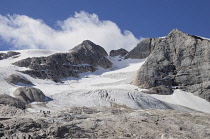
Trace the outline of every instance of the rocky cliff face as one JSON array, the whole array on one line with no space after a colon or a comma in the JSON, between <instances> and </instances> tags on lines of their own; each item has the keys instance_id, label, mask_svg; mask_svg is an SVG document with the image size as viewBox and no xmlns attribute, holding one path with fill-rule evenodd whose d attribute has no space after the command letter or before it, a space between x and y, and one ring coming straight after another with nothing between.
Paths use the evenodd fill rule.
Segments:
<instances>
[{"instance_id":1,"label":"rocky cliff face","mask_svg":"<svg viewBox=\"0 0 210 139\"><path fill-rule=\"evenodd\" d=\"M190 35L176 29L174 29L164 38L153 39L153 43L150 42L148 38L144 46L150 47L148 48L154 49L149 56L147 60L137 73L136 77L132 83L133 84L142 88L150 89L150 93L165 94L170 94L173 92L172 88L174 87L182 89L182 90L191 92L209 101L210 101L210 41L193 35Z\"/></svg>"},{"instance_id":2,"label":"rocky cliff face","mask_svg":"<svg viewBox=\"0 0 210 139\"><path fill-rule=\"evenodd\" d=\"M113 57L118 56L122 57L126 55L128 52L128 51L122 48L121 49L115 50L111 50L110 52L110 56Z\"/></svg>"},{"instance_id":3,"label":"rocky cliff face","mask_svg":"<svg viewBox=\"0 0 210 139\"><path fill-rule=\"evenodd\" d=\"M100 66L104 68L110 68L113 64L105 57L108 56L107 52L101 46L97 45L92 42L88 40L86 40L81 44L77 46L71 50L67 53L59 53L51 55L47 57L36 57L24 59L16 62L13 64L22 67L26 67L30 68L30 70L22 71L24 73L31 75L32 77L44 79L50 79L56 82L59 82L61 78L72 77L78 77L78 74L81 73L90 71L93 72L97 70L97 66Z\"/></svg>"},{"instance_id":4,"label":"rocky cliff face","mask_svg":"<svg viewBox=\"0 0 210 139\"><path fill-rule=\"evenodd\" d=\"M125 57L125 59L131 58L132 59L143 59L149 56L150 54L153 50L156 44L160 38L145 38L138 44L137 45L137 46L128 53Z\"/></svg>"}]
</instances>

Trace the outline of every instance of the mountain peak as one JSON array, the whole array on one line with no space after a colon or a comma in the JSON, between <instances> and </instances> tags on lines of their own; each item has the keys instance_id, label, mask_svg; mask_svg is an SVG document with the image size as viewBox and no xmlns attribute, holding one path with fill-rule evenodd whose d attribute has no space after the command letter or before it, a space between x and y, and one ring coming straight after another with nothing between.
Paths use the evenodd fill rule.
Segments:
<instances>
[{"instance_id":1,"label":"mountain peak","mask_svg":"<svg viewBox=\"0 0 210 139\"><path fill-rule=\"evenodd\" d=\"M210 74L210 66L206 66L204 69L201 65L206 65L210 62L209 57L210 53L208 50L210 45L210 41L207 41L200 37L193 35L188 34L177 29L173 29L164 39L160 38L156 39L144 40L135 48L134 52L144 52L142 55L147 52L148 59L138 72L136 78L132 83L137 86L144 88L150 89L151 93L163 94L167 95L173 93L173 85L185 91L194 92L198 92L198 96L207 100L210 101L210 88L206 84L206 82L209 82ZM151 52L151 47L153 49Z\"/></svg>"},{"instance_id":2,"label":"mountain peak","mask_svg":"<svg viewBox=\"0 0 210 139\"><path fill-rule=\"evenodd\" d=\"M184 34L188 34L184 32L179 30L179 29L176 28L174 29L170 32L169 33L168 35L180 33Z\"/></svg>"},{"instance_id":3,"label":"mountain peak","mask_svg":"<svg viewBox=\"0 0 210 139\"><path fill-rule=\"evenodd\" d=\"M186 33L175 28L176 29L174 29L167 35L170 36L173 34L182 34L193 37L193 38L203 40L209 40L198 36Z\"/></svg>"},{"instance_id":4,"label":"mountain peak","mask_svg":"<svg viewBox=\"0 0 210 139\"><path fill-rule=\"evenodd\" d=\"M96 45L96 44L89 40L85 40L81 43L84 45Z\"/></svg>"},{"instance_id":5,"label":"mountain peak","mask_svg":"<svg viewBox=\"0 0 210 139\"><path fill-rule=\"evenodd\" d=\"M108 55L104 48L99 45L96 44L89 40L84 40L82 43L76 46L72 49L70 50L78 52L79 51L83 51L83 49L91 51L97 51L101 53L102 53L103 56L107 56Z\"/></svg>"}]
</instances>

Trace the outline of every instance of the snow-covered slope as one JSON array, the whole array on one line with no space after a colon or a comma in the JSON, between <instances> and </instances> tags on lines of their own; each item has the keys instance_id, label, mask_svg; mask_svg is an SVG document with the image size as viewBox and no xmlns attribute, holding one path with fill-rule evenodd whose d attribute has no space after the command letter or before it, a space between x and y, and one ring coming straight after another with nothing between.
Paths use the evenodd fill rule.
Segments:
<instances>
[{"instance_id":1,"label":"snow-covered slope","mask_svg":"<svg viewBox=\"0 0 210 139\"><path fill-rule=\"evenodd\" d=\"M194 95L191 93L183 91L179 89L176 89L172 95L157 95L155 94L151 95L151 96L157 99L161 100L165 102L176 104L187 107L191 108L195 110L204 112L208 113L210 112L209 108L210 110L210 103L203 99L199 97Z\"/></svg>"},{"instance_id":2,"label":"snow-covered slope","mask_svg":"<svg viewBox=\"0 0 210 139\"><path fill-rule=\"evenodd\" d=\"M18 74L23 76L33 83L36 86L33 86L42 90L46 96L53 98L53 101L49 102L45 105L38 103L33 103L30 109L31 111L43 109L49 109L54 110L62 108L60 107L83 106L91 107L100 106L109 106L118 105L138 109L175 109L187 111L186 107L200 111L210 113L210 103L189 93L181 91L176 90L174 94L170 96L155 95L151 95L140 93L145 89L140 89L135 86L130 84L136 72L139 68L144 63L145 59L141 60L129 59L124 60L118 57L109 57L109 60L113 63L113 67L110 69L105 69L98 67L99 70L93 73L89 72L80 74L80 78L74 78L70 77L68 78L62 79L63 83L56 83L50 80L45 80L37 79L33 78L28 75L18 72L18 70L25 70L26 68L19 67L12 65L13 62L29 57L47 56L55 53L58 51L38 50L19 50L20 55L16 58L11 57L11 58L0 60L0 93L4 93L8 94L12 96L12 92L19 86L15 85L8 84L4 79L11 74Z\"/></svg>"},{"instance_id":3,"label":"snow-covered slope","mask_svg":"<svg viewBox=\"0 0 210 139\"><path fill-rule=\"evenodd\" d=\"M8 58L3 60L0 60L0 86L0 93L3 94L8 94L12 95L12 93L18 86L11 85L6 82L5 79L6 78L10 75L13 74L17 74L25 76L27 78L33 82L34 80L36 83L36 79L34 79L27 75L21 73L16 71L26 70L25 69L27 68L18 67L11 64L14 63L16 61L30 57L36 57L47 56L59 52L57 51L53 51L37 49L32 49L34 50L17 50L15 51L20 53L20 54L13 57ZM0 53L5 53L8 51L1 51Z\"/></svg>"}]
</instances>

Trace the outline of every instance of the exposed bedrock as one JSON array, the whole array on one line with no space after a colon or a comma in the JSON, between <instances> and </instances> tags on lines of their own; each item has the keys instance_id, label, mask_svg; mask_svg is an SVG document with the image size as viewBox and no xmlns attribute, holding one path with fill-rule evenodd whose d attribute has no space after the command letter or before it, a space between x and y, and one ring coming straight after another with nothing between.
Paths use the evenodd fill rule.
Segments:
<instances>
[{"instance_id":1,"label":"exposed bedrock","mask_svg":"<svg viewBox=\"0 0 210 139\"><path fill-rule=\"evenodd\" d=\"M131 58L132 59L143 59L149 56L152 51L153 51L154 47L155 46L157 42L160 38L144 38L139 44L129 52L128 53L125 57L125 59Z\"/></svg>"},{"instance_id":2,"label":"exposed bedrock","mask_svg":"<svg viewBox=\"0 0 210 139\"><path fill-rule=\"evenodd\" d=\"M37 57L29 58L18 61L12 64L22 67L26 67L30 68L30 70L20 71L27 74L28 74L33 77L43 79L50 79L56 82L59 82L61 78L72 77L78 77L78 74L81 73L88 72L88 71L92 72L96 71L98 66L107 69L105 68L109 68L113 65L112 64L106 57L108 56L107 52L101 46L97 45L92 42L88 40L81 42L83 43L75 47L67 53L58 53L51 55L47 57Z\"/></svg>"},{"instance_id":3,"label":"exposed bedrock","mask_svg":"<svg viewBox=\"0 0 210 139\"><path fill-rule=\"evenodd\" d=\"M142 88L146 88L150 90L150 93L165 94L170 94L173 92L172 88L174 87L179 88L185 91L191 92L209 101L210 101L210 41L193 35L190 35L176 29L174 29L167 36L163 38L153 39L154 40L153 44L148 41L148 43L143 45L153 49L147 60L144 64L138 71L136 76L132 83L137 86Z\"/></svg>"},{"instance_id":4,"label":"exposed bedrock","mask_svg":"<svg viewBox=\"0 0 210 139\"><path fill-rule=\"evenodd\" d=\"M0 94L0 105L7 105L22 109L25 109L25 104L21 101L18 99L5 94Z\"/></svg>"},{"instance_id":5,"label":"exposed bedrock","mask_svg":"<svg viewBox=\"0 0 210 139\"><path fill-rule=\"evenodd\" d=\"M46 97L43 92L39 89L32 87L20 87L16 89L13 93L15 97L26 104L33 102L42 102L46 101Z\"/></svg>"},{"instance_id":6,"label":"exposed bedrock","mask_svg":"<svg viewBox=\"0 0 210 139\"><path fill-rule=\"evenodd\" d=\"M110 52L110 56L113 57L118 56L122 57L126 55L128 52L128 51L122 48L115 50L111 50Z\"/></svg>"},{"instance_id":7,"label":"exposed bedrock","mask_svg":"<svg viewBox=\"0 0 210 139\"><path fill-rule=\"evenodd\" d=\"M0 125L0 138L3 139L63 139L61 138L70 139L79 139L83 138L94 139L117 139L121 138L126 139L181 139L209 139L210 129L209 131L210 121L210 117L208 114L200 113L189 113L171 110L134 110L124 107L120 107L116 106L111 108L103 107L92 108L82 107L73 107L60 110L56 112L52 112L45 116L41 113L32 113L26 112L24 113L18 110L17 114L6 119L1 118ZM0 107L0 116L4 111L4 109ZM6 114L6 116L10 116L10 114Z\"/></svg>"},{"instance_id":8,"label":"exposed bedrock","mask_svg":"<svg viewBox=\"0 0 210 139\"><path fill-rule=\"evenodd\" d=\"M24 77L16 74L12 74L10 75L5 79L9 84L20 85L33 86L33 83Z\"/></svg>"},{"instance_id":9,"label":"exposed bedrock","mask_svg":"<svg viewBox=\"0 0 210 139\"><path fill-rule=\"evenodd\" d=\"M0 60L7 59L7 58L15 56L21 54L18 52L10 51L6 53L0 53Z\"/></svg>"}]
</instances>

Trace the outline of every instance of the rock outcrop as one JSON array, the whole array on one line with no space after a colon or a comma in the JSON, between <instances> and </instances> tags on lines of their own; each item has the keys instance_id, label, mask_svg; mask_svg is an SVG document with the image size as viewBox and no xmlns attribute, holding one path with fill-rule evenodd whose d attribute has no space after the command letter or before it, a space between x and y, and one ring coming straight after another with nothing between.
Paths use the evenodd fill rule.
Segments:
<instances>
[{"instance_id":1,"label":"rock outcrop","mask_svg":"<svg viewBox=\"0 0 210 139\"><path fill-rule=\"evenodd\" d=\"M105 68L109 68L113 65L112 64L106 57L108 56L107 52L101 46L97 45L92 42L88 40L86 40L81 44L75 47L67 53L59 53L51 55L47 57L36 57L24 59L13 63L14 65L22 67L26 67L30 68L30 70L22 71L21 72L28 74L33 77L43 79L50 79L56 82L59 82L61 78L72 77L78 77L79 72L80 73L89 72L87 71L93 72L97 70L97 66L107 69Z\"/></svg>"},{"instance_id":2,"label":"rock outcrop","mask_svg":"<svg viewBox=\"0 0 210 139\"><path fill-rule=\"evenodd\" d=\"M122 57L126 55L128 52L128 51L122 48L121 49L115 50L111 50L110 52L110 56L113 57L118 56Z\"/></svg>"},{"instance_id":3,"label":"rock outcrop","mask_svg":"<svg viewBox=\"0 0 210 139\"><path fill-rule=\"evenodd\" d=\"M25 109L25 104L18 99L5 94L0 94L0 105L6 105L11 106L22 109Z\"/></svg>"},{"instance_id":4,"label":"rock outcrop","mask_svg":"<svg viewBox=\"0 0 210 139\"><path fill-rule=\"evenodd\" d=\"M210 45L210 41L193 35L190 35L176 29L174 29L164 38L160 38L155 40L154 45L148 46L154 49L143 66L139 69L135 78L132 84L144 88L150 89L150 93L165 94L171 94L173 91L173 87L179 88L185 91L191 92L209 101L210 101Z\"/></svg>"},{"instance_id":5,"label":"rock outcrop","mask_svg":"<svg viewBox=\"0 0 210 139\"><path fill-rule=\"evenodd\" d=\"M107 108L103 107L97 108L76 107L78 108L69 108L48 114L45 115L41 113L36 112L30 113L26 111L23 116L19 115L15 115L10 118L0 118L0 138L3 139L9 138L10 139L14 138L25 139L49 139L72 138L76 139L80 138L97 139L95 138L101 139L110 138L114 139L121 138L126 138L153 139L173 139L177 138L179 139L183 138L198 139L209 139L210 129L209 131L210 121L210 117L208 114L200 113L189 113L170 110L134 110L123 107L119 107ZM1 116L1 110L0 113Z\"/></svg>"},{"instance_id":6,"label":"rock outcrop","mask_svg":"<svg viewBox=\"0 0 210 139\"><path fill-rule=\"evenodd\" d=\"M16 89L13 93L16 98L18 98L18 99L26 104L33 102L44 102L46 98L46 97L43 92L39 89L32 87L20 87Z\"/></svg>"},{"instance_id":7,"label":"rock outcrop","mask_svg":"<svg viewBox=\"0 0 210 139\"><path fill-rule=\"evenodd\" d=\"M6 53L0 53L0 60L6 59L13 56L21 54L18 52L10 51Z\"/></svg>"},{"instance_id":8,"label":"rock outcrop","mask_svg":"<svg viewBox=\"0 0 210 139\"><path fill-rule=\"evenodd\" d=\"M8 76L5 80L10 84L19 85L19 84L33 86L33 83L29 81L29 80L22 76L14 74L12 74Z\"/></svg>"},{"instance_id":9,"label":"rock outcrop","mask_svg":"<svg viewBox=\"0 0 210 139\"><path fill-rule=\"evenodd\" d=\"M144 38L138 45L129 52L128 53L125 57L125 59L131 58L132 59L143 59L149 56L150 54L153 50L156 44L160 39L161 38Z\"/></svg>"}]
</instances>

